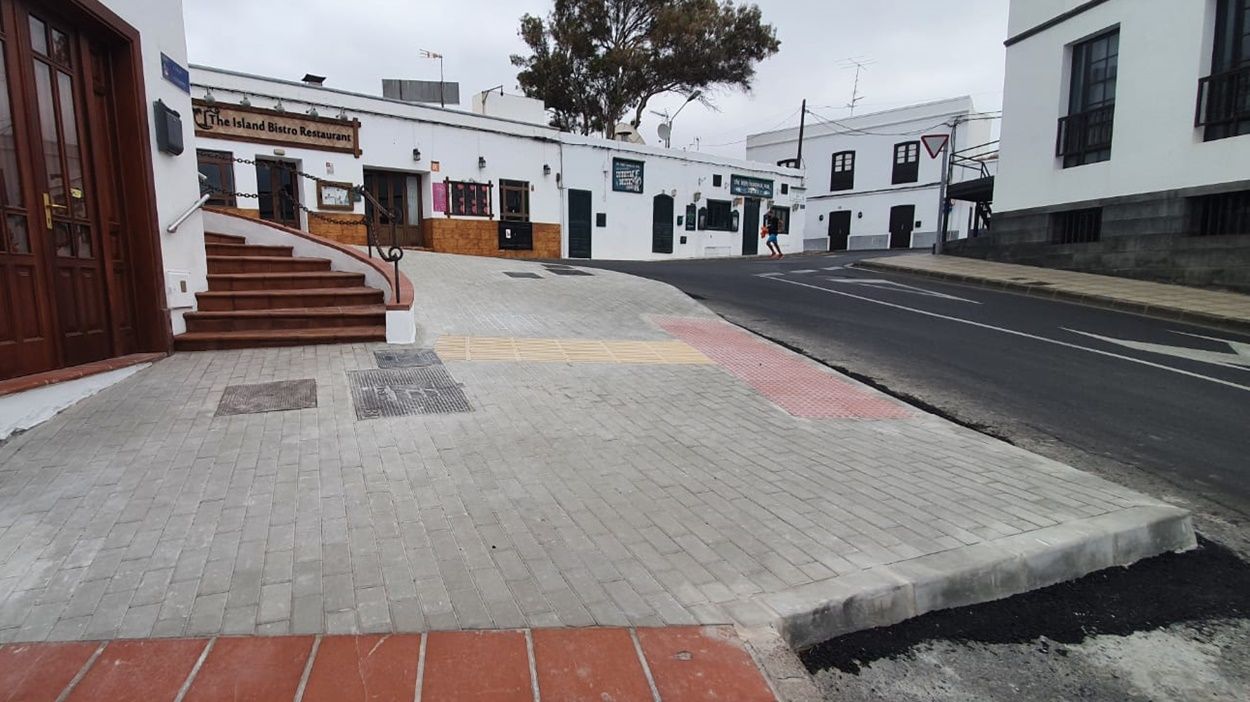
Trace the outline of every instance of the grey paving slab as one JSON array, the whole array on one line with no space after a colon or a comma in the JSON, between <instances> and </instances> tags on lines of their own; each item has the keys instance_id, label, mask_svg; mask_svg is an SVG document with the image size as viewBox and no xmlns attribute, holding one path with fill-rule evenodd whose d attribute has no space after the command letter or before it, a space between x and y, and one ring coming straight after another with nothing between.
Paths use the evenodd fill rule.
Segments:
<instances>
[{"instance_id":1,"label":"grey paving slab","mask_svg":"<svg viewBox=\"0 0 1250 702\"><path fill-rule=\"evenodd\" d=\"M212 634L339 633L461 628L775 622L794 644L835 631L1050 581L1193 544L1185 514L1116 485L918 412L911 419L880 421L796 419L717 365L635 365L446 361L444 370L464 392L471 412L357 419L348 374L377 368L379 343L175 354L0 446L0 640ZM501 273L539 267L522 262L410 253L404 263L421 299L418 348L432 348L440 335L666 341L654 316L713 318L707 310L668 286L610 272L517 281ZM216 416L226 387L302 379L315 381L317 406L288 411Z\"/></svg>"}]
</instances>

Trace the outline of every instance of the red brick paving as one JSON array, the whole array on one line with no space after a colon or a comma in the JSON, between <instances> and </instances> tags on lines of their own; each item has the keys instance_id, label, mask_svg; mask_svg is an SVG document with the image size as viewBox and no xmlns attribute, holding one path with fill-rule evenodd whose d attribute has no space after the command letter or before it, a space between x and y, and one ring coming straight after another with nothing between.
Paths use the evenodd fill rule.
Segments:
<instances>
[{"instance_id":1,"label":"red brick paving","mask_svg":"<svg viewBox=\"0 0 1250 702\"><path fill-rule=\"evenodd\" d=\"M422 635L307 636L262 638L168 639L57 644L13 644L0 646L0 702L50 702L65 694L68 700L169 702L186 686L188 701L215 700L294 700L305 677L302 702L414 700L420 670L422 702L534 701L534 669L541 698L546 702L643 702L654 699L646 671L651 671L661 702L774 701L769 686L730 627L684 627L636 630L644 658L640 660L629 629L557 629L532 631L533 656L523 631L437 632L426 635L422 659Z\"/></svg>"},{"instance_id":2,"label":"red brick paving","mask_svg":"<svg viewBox=\"0 0 1250 702\"><path fill-rule=\"evenodd\" d=\"M615 702L652 702L653 696L629 631L624 629L554 629L533 631L534 654L540 691L544 698L572 702L601 702L606 699Z\"/></svg>"},{"instance_id":3,"label":"red brick paving","mask_svg":"<svg viewBox=\"0 0 1250 702\"><path fill-rule=\"evenodd\" d=\"M831 418L879 420L908 418L913 416L904 406L886 397L861 387L734 326L721 321L689 318L663 318L655 320L664 330L697 349L791 415L804 418Z\"/></svg>"},{"instance_id":4,"label":"red brick paving","mask_svg":"<svg viewBox=\"0 0 1250 702\"><path fill-rule=\"evenodd\" d=\"M775 698L755 667L750 656L730 627L686 627L666 629L638 629L638 637L661 699L690 701L773 702Z\"/></svg>"}]
</instances>

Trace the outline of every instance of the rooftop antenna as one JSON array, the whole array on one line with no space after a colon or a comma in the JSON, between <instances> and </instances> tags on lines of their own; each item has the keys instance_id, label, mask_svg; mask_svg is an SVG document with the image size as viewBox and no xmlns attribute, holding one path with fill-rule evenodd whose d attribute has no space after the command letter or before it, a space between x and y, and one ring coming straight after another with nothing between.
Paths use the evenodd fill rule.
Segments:
<instances>
[{"instance_id":1,"label":"rooftop antenna","mask_svg":"<svg viewBox=\"0 0 1250 702\"><path fill-rule=\"evenodd\" d=\"M850 101L846 106L850 111L850 116L854 117L854 112L858 103L865 98L859 92L859 87L861 72L866 71L870 65L874 65L877 61L869 58L860 56L844 59L838 64L845 70L855 69L855 74L852 97Z\"/></svg>"}]
</instances>

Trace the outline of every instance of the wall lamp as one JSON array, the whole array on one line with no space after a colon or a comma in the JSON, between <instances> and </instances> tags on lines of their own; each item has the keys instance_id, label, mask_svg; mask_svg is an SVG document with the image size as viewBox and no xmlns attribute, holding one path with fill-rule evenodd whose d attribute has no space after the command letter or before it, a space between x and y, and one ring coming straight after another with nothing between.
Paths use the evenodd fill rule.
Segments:
<instances>
[{"instance_id":1,"label":"wall lamp","mask_svg":"<svg viewBox=\"0 0 1250 702\"><path fill-rule=\"evenodd\" d=\"M543 167L543 172L544 176L550 175L551 173L551 168L549 164L544 164Z\"/></svg>"},{"instance_id":2,"label":"wall lamp","mask_svg":"<svg viewBox=\"0 0 1250 702\"><path fill-rule=\"evenodd\" d=\"M421 152L419 148L414 148L412 151L412 156L414 161L421 161Z\"/></svg>"},{"instance_id":3,"label":"wall lamp","mask_svg":"<svg viewBox=\"0 0 1250 702\"><path fill-rule=\"evenodd\" d=\"M486 165L486 160L484 156L479 156L478 165L479 169L485 169Z\"/></svg>"},{"instance_id":4,"label":"wall lamp","mask_svg":"<svg viewBox=\"0 0 1250 702\"><path fill-rule=\"evenodd\" d=\"M247 95L248 94L244 94L242 98L239 102L239 105L246 108L251 106L251 102Z\"/></svg>"}]
</instances>

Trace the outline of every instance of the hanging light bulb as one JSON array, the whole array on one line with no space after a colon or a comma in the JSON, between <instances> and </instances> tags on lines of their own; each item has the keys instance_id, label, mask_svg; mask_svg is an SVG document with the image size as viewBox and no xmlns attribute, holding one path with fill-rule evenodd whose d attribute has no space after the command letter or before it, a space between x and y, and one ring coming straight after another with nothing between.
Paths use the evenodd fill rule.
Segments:
<instances>
[{"instance_id":1,"label":"hanging light bulb","mask_svg":"<svg viewBox=\"0 0 1250 702\"><path fill-rule=\"evenodd\" d=\"M276 104L273 109L278 112L286 112L285 107L281 99L279 98Z\"/></svg>"},{"instance_id":2,"label":"hanging light bulb","mask_svg":"<svg viewBox=\"0 0 1250 702\"><path fill-rule=\"evenodd\" d=\"M239 103L243 107L251 107L251 103L247 95L245 93Z\"/></svg>"},{"instance_id":3,"label":"hanging light bulb","mask_svg":"<svg viewBox=\"0 0 1250 702\"><path fill-rule=\"evenodd\" d=\"M320 116L315 106L310 106L306 113L308 115L313 118Z\"/></svg>"},{"instance_id":4,"label":"hanging light bulb","mask_svg":"<svg viewBox=\"0 0 1250 702\"><path fill-rule=\"evenodd\" d=\"M211 88L206 88L206 93L204 97L204 101L211 104L216 102L216 98L212 92Z\"/></svg>"},{"instance_id":5,"label":"hanging light bulb","mask_svg":"<svg viewBox=\"0 0 1250 702\"><path fill-rule=\"evenodd\" d=\"M346 111L345 107L341 107L339 112L337 116L338 119L344 121L348 121L349 117Z\"/></svg>"}]
</instances>

